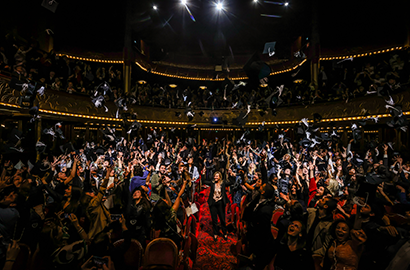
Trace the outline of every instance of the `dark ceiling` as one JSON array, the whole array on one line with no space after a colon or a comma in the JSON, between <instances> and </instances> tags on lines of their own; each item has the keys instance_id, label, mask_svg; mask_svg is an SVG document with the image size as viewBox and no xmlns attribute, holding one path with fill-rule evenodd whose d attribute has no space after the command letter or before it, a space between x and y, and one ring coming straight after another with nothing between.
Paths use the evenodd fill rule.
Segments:
<instances>
[{"instance_id":1,"label":"dark ceiling","mask_svg":"<svg viewBox=\"0 0 410 270\"><path fill-rule=\"evenodd\" d=\"M129 1L128 6L126 0L117 1L77 0L60 0L55 14L40 5L43 0L14 0L2 5L3 17L0 29L4 34L15 30L21 37L28 39L31 35L37 38L43 35L45 29L52 29L55 34L55 50L75 51L120 52L124 45L124 36L127 10L131 13L132 38L135 48L139 48L141 39L149 46L152 60L175 60L182 55L197 59L201 57L215 63L219 62L222 57L231 57L249 55L255 52L262 53L265 42L277 41L275 58L289 58L291 43L300 35L304 44L311 37L312 21L312 0L289 0L289 6L267 3L261 0L257 4L250 0L224 0L225 10L220 12L216 11L214 1L196 0L189 0L187 4L196 22L191 19L188 12L179 0L159 0L155 1L139 0ZM402 0L394 1L383 1L357 0L335 1L317 0L317 12L321 45L324 49L364 46L372 44L404 43L406 35L406 28L409 24L407 13L409 1ZM281 18L264 17L260 14L276 15ZM158 6L157 10L152 9L153 5Z\"/></svg>"}]
</instances>

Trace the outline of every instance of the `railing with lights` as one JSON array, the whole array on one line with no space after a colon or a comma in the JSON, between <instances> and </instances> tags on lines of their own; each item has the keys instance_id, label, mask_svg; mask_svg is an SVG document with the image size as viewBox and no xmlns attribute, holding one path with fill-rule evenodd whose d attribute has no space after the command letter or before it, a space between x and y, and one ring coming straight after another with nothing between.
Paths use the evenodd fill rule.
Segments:
<instances>
[{"instance_id":1,"label":"railing with lights","mask_svg":"<svg viewBox=\"0 0 410 270\"><path fill-rule=\"evenodd\" d=\"M320 59L321 61L332 60L340 60L352 58L363 57L379 54L384 53L400 50L401 50L406 47L398 46L396 47L394 47L380 50L368 51L370 52L352 54L341 56L322 57Z\"/></svg>"},{"instance_id":2,"label":"railing with lights","mask_svg":"<svg viewBox=\"0 0 410 270\"><path fill-rule=\"evenodd\" d=\"M123 120L117 118L96 116L90 115L78 114L62 112L50 110L39 109L39 112L54 115L87 119L107 121L116 122L120 122ZM385 118L392 116L389 114L375 114L377 115L361 116L353 116L347 117L331 118L323 119L319 122L341 122L346 121L359 120L372 117ZM178 121L172 121L150 120L136 120L139 122L145 124L175 125L184 125L205 124L201 123ZM245 125L250 126L254 126L261 125L263 122L265 126L276 125L292 125L296 124L300 122L299 120L292 120L288 121L272 121L250 122ZM13 104L5 103L0 101L0 106L10 107L15 108L21 108L20 106ZM234 131L234 129L230 128L219 128L218 130ZM216 130L216 128L201 128L201 130ZM405 111L407 112L403 112L404 115L410 115L410 111ZM314 122L313 120L309 120L310 123Z\"/></svg>"},{"instance_id":3,"label":"railing with lights","mask_svg":"<svg viewBox=\"0 0 410 270\"><path fill-rule=\"evenodd\" d=\"M397 46L389 48L365 52L346 55L332 56L328 56L320 57L320 61L337 60L342 60L351 58L364 57L384 53L400 50L407 48L402 46ZM208 81L222 81L226 78L214 78L196 77L190 76L178 75L162 72L155 71L145 67L142 60L138 61L136 59L135 63L139 68L146 72L150 72L155 75L164 76L172 78L191 80ZM59 56L65 56L71 59L79 60L84 61L104 63L122 64L125 62L122 60L116 60L100 59L85 57L77 56L66 54L56 54ZM304 59L304 60L292 67L279 70L271 72L270 76L276 75L292 71L303 65L308 60ZM230 78L233 80L245 80L249 78L245 76L240 77L236 77Z\"/></svg>"}]
</instances>

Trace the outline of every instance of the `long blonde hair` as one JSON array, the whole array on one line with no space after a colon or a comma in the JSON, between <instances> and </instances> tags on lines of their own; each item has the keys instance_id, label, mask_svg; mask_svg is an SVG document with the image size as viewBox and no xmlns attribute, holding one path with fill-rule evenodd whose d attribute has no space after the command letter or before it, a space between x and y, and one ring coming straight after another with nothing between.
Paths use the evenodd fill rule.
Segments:
<instances>
[{"instance_id":1,"label":"long blonde hair","mask_svg":"<svg viewBox=\"0 0 410 270\"><path fill-rule=\"evenodd\" d=\"M219 183L222 184L223 180L222 173L220 171L216 171L213 175L213 178L215 178L215 175L218 174L219 174L220 180L219 178Z\"/></svg>"}]
</instances>

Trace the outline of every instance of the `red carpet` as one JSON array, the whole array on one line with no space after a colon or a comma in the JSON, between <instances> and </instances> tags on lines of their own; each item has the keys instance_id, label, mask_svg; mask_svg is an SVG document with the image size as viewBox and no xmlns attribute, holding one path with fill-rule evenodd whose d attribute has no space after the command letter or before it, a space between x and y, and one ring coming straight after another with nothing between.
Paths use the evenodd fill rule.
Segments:
<instances>
[{"instance_id":1,"label":"red carpet","mask_svg":"<svg viewBox=\"0 0 410 270\"><path fill-rule=\"evenodd\" d=\"M210 189L208 188L201 192L202 198L198 201L201 203L200 210L201 216L199 222L200 226L198 236L198 240L199 244L197 252L197 261L193 268L194 270L225 269L235 269L232 264L236 264L236 258L230 252L230 246L236 243L237 239L237 236L233 234L228 234L228 240L226 241L220 236L215 243L213 239L212 222L209 207L207 201ZM227 219L230 217L227 214Z\"/></svg>"}]
</instances>

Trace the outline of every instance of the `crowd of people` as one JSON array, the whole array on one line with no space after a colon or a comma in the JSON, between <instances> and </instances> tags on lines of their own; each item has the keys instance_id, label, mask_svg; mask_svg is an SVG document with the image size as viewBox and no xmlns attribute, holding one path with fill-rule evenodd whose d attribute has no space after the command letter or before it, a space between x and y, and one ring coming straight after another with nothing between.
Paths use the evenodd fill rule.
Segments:
<instances>
[{"instance_id":1,"label":"crowd of people","mask_svg":"<svg viewBox=\"0 0 410 270\"><path fill-rule=\"evenodd\" d=\"M274 82L278 85L285 84L279 103L285 105L303 104L303 105L334 100L343 100L347 102L351 99L357 97L377 94L381 95L387 91L400 91L402 86L408 84L410 71L409 50L404 50L344 61L337 60L321 62L317 86L310 82L310 76L307 67L303 66L285 76L280 78L281 82ZM102 83L107 82L111 87L114 101L124 97L123 87L122 68L121 64L111 64L88 62L70 59L65 56L57 56L54 51L48 53L40 50L34 41L31 45L16 45L16 40L9 40L4 45L0 44L0 70L22 74L28 79L35 81L49 89L80 95L92 95L97 87ZM224 82L215 82L206 87L180 85L176 88L150 82L143 84L138 84L139 78L132 78L132 89L129 95L140 106L148 106L172 108L185 108L184 97L191 97L191 107L196 108L245 108L249 105L253 108L263 108L267 99L274 90L271 82L267 82L270 87L248 86L241 82L232 82L232 87L226 91Z\"/></svg>"},{"instance_id":2,"label":"crowd of people","mask_svg":"<svg viewBox=\"0 0 410 270\"><path fill-rule=\"evenodd\" d=\"M107 139L103 144L86 143L76 149L70 142L52 149L36 145L40 155L36 162L16 151L2 154L0 162L0 258L3 269L12 269L21 243L26 244L38 256L34 269L91 269L90 258L108 258L104 269L125 269L123 257L133 238L144 247L152 240L158 237L170 238L180 250L184 246L186 219L191 216L200 221L200 198L207 190L209 195L207 203L212 217L212 240L223 244L230 234L237 236L237 242L231 246L231 251L238 259L237 269L407 269L410 261L406 253L409 248L410 212L410 163L388 144L372 142L363 154L353 139L345 146L335 137L310 147L296 141L292 141L283 134L266 142L248 141L245 134L241 140L218 139L197 141L192 138L178 139L155 133L147 140L134 138L131 142L123 138L112 141ZM112 244L116 239L124 239L125 245L120 249Z\"/></svg>"}]
</instances>

